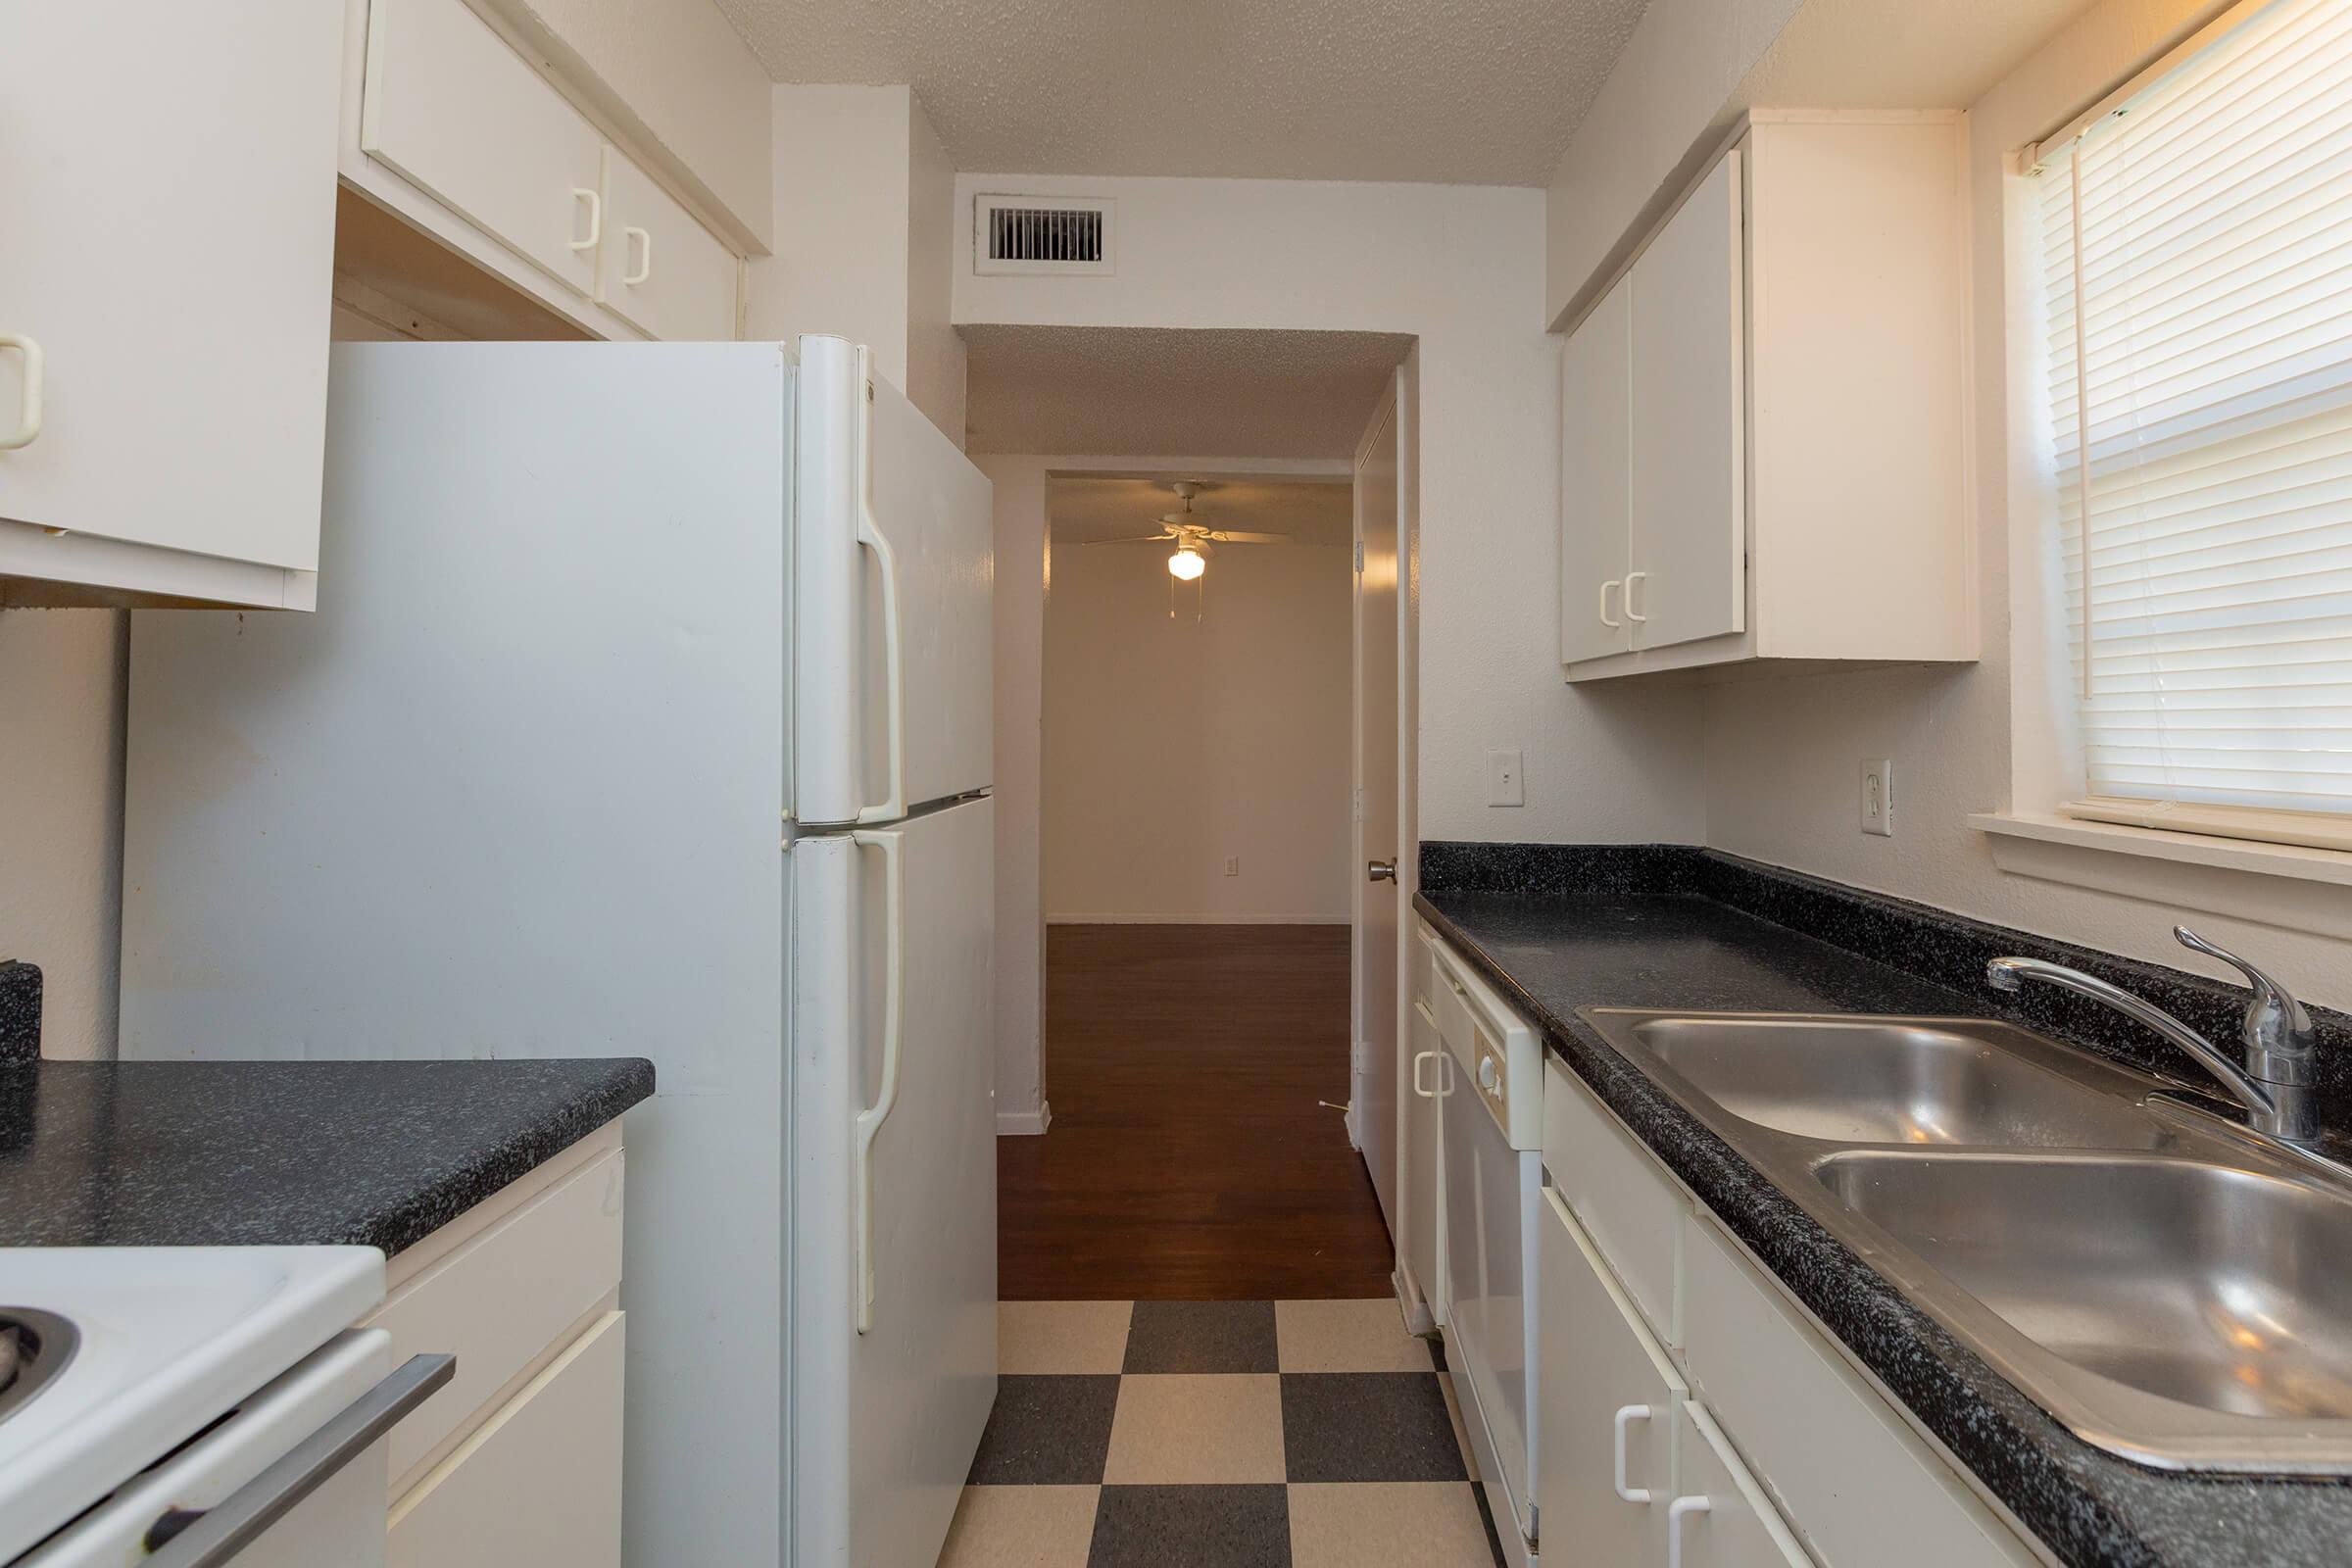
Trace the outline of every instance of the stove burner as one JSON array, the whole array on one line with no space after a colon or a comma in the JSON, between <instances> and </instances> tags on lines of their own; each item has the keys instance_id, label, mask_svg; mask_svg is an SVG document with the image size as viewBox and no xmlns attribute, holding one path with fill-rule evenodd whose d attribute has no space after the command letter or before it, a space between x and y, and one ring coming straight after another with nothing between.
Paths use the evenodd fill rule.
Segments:
<instances>
[{"instance_id":1,"label":"stove burner","mask_svg":"<svg viewBox=\"0 0 2352 1568\"><path fill-rule=\"evenodd\" d=\"M0 1306L0 1421L34 1397L71 1360L78 1345L79 1333L68 1319L39 1309Z\"/></svg>"}]
</instances>

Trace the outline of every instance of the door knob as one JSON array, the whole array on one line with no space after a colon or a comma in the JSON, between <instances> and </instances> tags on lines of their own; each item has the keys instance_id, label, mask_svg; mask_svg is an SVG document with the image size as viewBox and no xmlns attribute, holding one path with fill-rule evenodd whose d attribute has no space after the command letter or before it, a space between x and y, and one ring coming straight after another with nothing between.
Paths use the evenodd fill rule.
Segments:
<instances>
[{"instance_id":1,"label":"door knob","mask_svg":"<svg viewBox=\"0 0 2352 1568\"><path fill-rule=\"evenodd\" d=\"M1366 871L1368 880L1376 882L1386 881L1394 883L1396 879L1396 862L1393 859L1383 860L1375 859L1367 862Z\"/></svg>"}]
</instances>

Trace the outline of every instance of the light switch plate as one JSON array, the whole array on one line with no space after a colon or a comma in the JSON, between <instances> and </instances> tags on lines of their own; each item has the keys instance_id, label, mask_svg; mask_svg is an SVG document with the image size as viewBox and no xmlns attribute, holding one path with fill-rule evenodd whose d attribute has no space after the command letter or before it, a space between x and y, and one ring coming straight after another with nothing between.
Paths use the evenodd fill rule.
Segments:
<instances>
[{"instance_id":1,"label":"light switch plate","mask_svg":"<svg viewBox=\"0 0 2352 1568\"><path fill-rule=\"evenodd\" d=\"M1522 807L1525 803L1522 769L1522 752L1517 749L1492 749L1487 755L1488 804L1494 807Z\"/></svg>"},{"instance_id":2,"label":"light switch plate","mask_svg":"<svg viewBox=\"0 0 2352 1568\"><path fill-rule=\"evenodd\" d=\"M1890 759L1863 760L1860 765L1860 828L1866 834L1892 837L1894 817L1892 763Z\"/></svg>"},{"instance_id":3,"label":"light switch plate","mask_svg":"<svg viewBox=\"0 0 2352 1568\"><path fill-rule=\"evenodd\" d=\"M1224 863L1224 875L1231 877L1239 875L1240 861L1238 857L1226 857Z\"/></svg>"}]
</instances>

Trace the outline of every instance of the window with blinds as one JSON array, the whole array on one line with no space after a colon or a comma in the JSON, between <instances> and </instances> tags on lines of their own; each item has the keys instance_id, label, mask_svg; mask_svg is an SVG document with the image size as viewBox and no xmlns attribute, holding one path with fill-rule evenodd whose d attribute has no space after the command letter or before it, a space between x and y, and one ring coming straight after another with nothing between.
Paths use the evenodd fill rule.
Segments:
<instances>
[{"instance_id":1,"label":"window with blinds","mask_svg":"<svg viewBox=\"0 0 2352 1568\"><path fill-rule=\"evenodd\" d=\"M2071 135L2033 150L2037 181L2052 516L2063 537L2066 600L2089 799L2064 807L2068 814L2290 843L2352 849L2352 2L2271 0L2238 18Z\"/></svg>"}]
</instances>

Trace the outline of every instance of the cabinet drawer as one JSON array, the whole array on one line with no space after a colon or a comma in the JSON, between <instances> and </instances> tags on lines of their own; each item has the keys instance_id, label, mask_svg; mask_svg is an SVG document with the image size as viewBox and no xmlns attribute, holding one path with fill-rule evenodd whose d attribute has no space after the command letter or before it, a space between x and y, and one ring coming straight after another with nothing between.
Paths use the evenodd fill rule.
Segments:
<instances>
[{"instance_id":1,"label":"cabinet drawer","mask_svg":"<svg viewBox=\"0 0 2352 1568\"><path fill-rule=\"evenodd\" d=\"M370 0L360 147L579 295L594 294L605 148L601 136L569 103L463 0Z\"/></svg>"},{"instance_id":2,"label":"cabinet drawer","mask_svg":"<svg viewBox=\"0 0 2352 1568\"><path fill-rule=\"evenodd\" d=\"M391 1435L392 1496L403 1496L420 1469L484 1420L500 1396L612 1296L621 1276L623 1152L616 1148L590 1161L471 1237L395 1289L368 1322L391 1332L395 1362L421 1351L449 1351L458 1357L453 1381L399 1425Z\"/></svg>"},{"instance_id":3,"label":"cabinet drawer","mask_svg":"<svg viewBox=\"0 0 2352 1568\"><path fill-rule=\"evenodd\" d=\"M1552 1183L1609 1263L1657 1337L1671 1348L1682 1345L1684 1326L1677 1307L1681 1228L1688 1207L1670 1178L1572 1072L1551 1060L1545 1064L1543 1148L1545 1168Z\"/></svg>"},{"instance_id":4,"label":"cabinet drawer","mask_svg":"<svg viewBox=\"0 0 2352 1568\"><path fill-rule=\"evenodd\" d=\"M606 207L597 301L653 338L677 341L724 341L736 338L737 258L624 155L612 150L606 164Z\"/></svg>"},{"instance_id":5,"label":"cabinet drawer","mask_svg":"<svg viewBox=\"0 0 2352 1568\"><path fill-rule=\"evenodd\" d=\"M1712 1222L1693 1216L1685 1225L1685 1363L1694 1398L1703 1400L1787 1508L1819 1560L1833 1568L1869 1568L1897 1561L1909 1568L1974 1568L2034 1561L2015 1535L1968 1491L1948 1462L1936 1454Z\"/></svg>"},{"instance_id":6,"label":"cabinet drawer","mask_svg":"<svg viewBox=\"0 0 2352 1568\"><path fill-rule=\"evenodd\" d=\"M516 1568L520 1565L560 1565L564 1568L619 1568L624 1316L616 1310L604 1316L436 1468L390 1512L387 1568Z\"/></svg>"}]
</instances>

